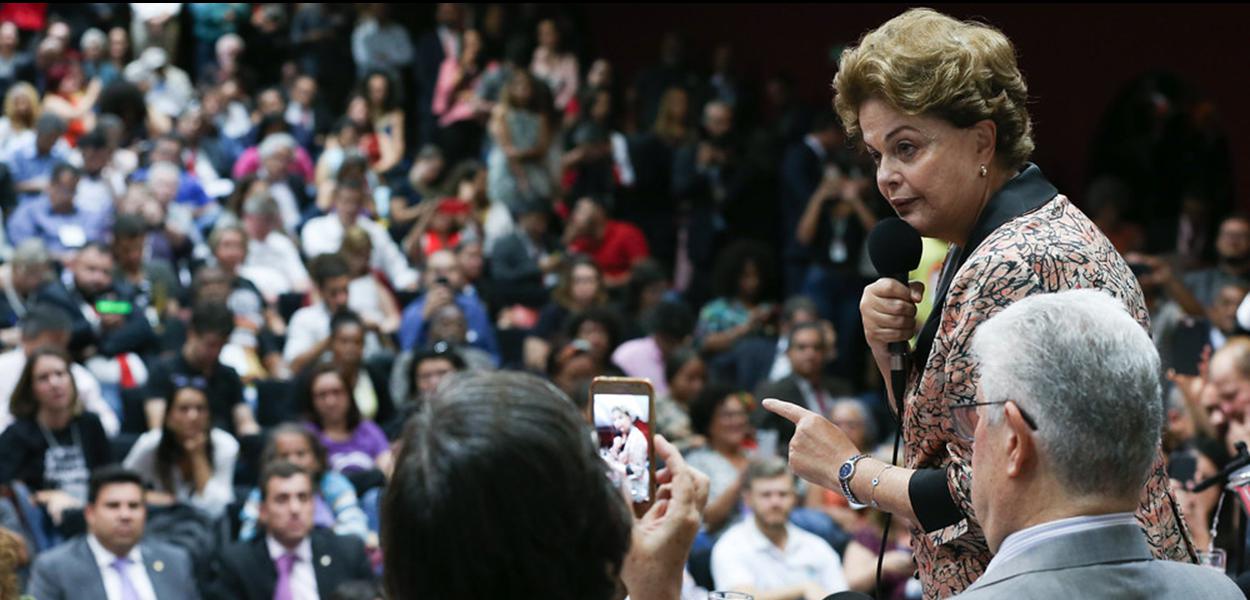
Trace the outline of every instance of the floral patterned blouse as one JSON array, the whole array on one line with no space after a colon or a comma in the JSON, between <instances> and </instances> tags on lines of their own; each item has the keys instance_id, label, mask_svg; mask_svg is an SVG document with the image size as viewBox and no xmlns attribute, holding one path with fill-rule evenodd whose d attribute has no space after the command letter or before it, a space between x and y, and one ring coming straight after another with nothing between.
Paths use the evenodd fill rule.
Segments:
<instances>
[{"instance_id":1,"label":"floral patterned blouse","mask_svg":"<svg viewBox=\"0 0 1250 600\"><path fill-rule=\"evenodd\" d=\"M1146 328L1149 320L1140 287L1124 261L1097 227L1044 179L1036 166L1030 165L995 196L967 244L974 249L961 265L958 247L952 249L943 281L949 280L941 313L926 324L932 346L927 345L924 334L913 358L924 369L913 369L907 390L904 423L905 465L914 469L943 469L950 498L966 518L941 529L914 525L913 548L926 599L943 598L960 592L980 576L992 556L973 511L971 499L971 445L955 436L948 409L952 404L975 401L977 380L969 344L978 325L1012 303L1029 295L1079 288L1099 288L1124 301L1131 314ZM1168 486L1163 454L1159 453L1136 514L1156 558L1195 562L1193 543ZM915 508L923 523L924 506Z\"/></svg>"}]
</instances>

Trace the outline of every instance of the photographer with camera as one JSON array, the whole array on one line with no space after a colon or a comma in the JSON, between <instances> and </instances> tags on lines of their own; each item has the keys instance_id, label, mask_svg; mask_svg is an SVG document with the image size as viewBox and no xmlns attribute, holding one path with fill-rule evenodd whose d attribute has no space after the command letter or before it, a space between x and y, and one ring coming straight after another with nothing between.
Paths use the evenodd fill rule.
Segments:
<instances>
[{"instance_id":1,"label":"photographer with camera","mask_svg":"<svg viewBox=\"0 0 1250 600\"><path fill-rule=\"evenodd\" d=\"M439 251L430 255L427 260L424 286L425 292L405 308L399 331L399 339L402 350L409 351L426 345L428 334L428 324L438 309L453 304L457 305L463 313L468 329L465 338L469 345L487 352L498 363L499 351L494 329L487 310L481 299L465 285L465 277L455 256L449 251Z\"/></svg>"}]
</instances>

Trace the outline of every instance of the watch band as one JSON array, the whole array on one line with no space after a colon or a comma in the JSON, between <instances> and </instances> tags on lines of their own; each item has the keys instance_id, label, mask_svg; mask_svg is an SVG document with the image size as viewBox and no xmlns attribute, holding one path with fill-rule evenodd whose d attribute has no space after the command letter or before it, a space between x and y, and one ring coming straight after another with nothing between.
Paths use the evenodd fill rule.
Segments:
<instances>
[{"instance_id":1,"label":"watch band","mask_svg":"<svg viewBox=\"0 0 1250 600\"><path fill-rule=\"evenodd\" d=\"M857 454L844 462L839 471L838 478L843 494L846 498L853 508L867 506L858 500L851 489L850 483L855 473L856 464L861 460L868 457L868 455L862 454Z\"/></svg>"}]
</instances>

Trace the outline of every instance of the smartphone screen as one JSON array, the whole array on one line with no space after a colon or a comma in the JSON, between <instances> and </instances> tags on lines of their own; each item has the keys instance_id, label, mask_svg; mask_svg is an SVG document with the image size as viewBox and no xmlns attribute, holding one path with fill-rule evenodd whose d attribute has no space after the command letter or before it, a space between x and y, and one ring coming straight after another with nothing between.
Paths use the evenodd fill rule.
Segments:
<instances>
[{"instance_id":1,"label":"smartphone screen","mask_svg":"<svg viewBox=\"0 0 1250 600\"><path fill-rule=\"evenodd\" d=\"M653 417L653 392L649 382L644 379L624 378L596 378L591 386L593 424L596 432L600 456L608 466L608 475L618 489L627 490L635 506L649 504L653 497L654 486Z\"/></svg>"},{"instance_id":2,"label":"smartphone screen","mask_svg":"<svg viewBox=\"0 0 1250 600\"><path fill-rule=\"evenodd\" d=\"M1200 374L1201 357L1206 345L1210 344L1210 326L1204 321L1188 321L1180 324L1173 333L1171 347L1171 353L1172 367L1177 374L1196 376Z\"/></svg>"},{"instance_id":3,"label":"smartphone screen","mask_svg":"<svg viewBox=\"0 0 1250 600\"><path fill-rule=\"evenodd\" d=\"M114 300L100 300L96 302L95 308L97 312L102 315L127 315L132 312L133 306L129 302Z\"/></svg>"}]
</instances>

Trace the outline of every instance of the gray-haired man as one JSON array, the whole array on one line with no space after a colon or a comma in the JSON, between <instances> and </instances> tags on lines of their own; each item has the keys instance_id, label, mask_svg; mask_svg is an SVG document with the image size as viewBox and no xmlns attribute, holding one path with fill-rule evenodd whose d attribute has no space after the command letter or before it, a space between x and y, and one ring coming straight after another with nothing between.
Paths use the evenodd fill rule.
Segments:
<instances>
[{"instance_id":1,"label":"gray-haired man","mask_svg":"<svg viewBox=\"0 0 1250 600\"><path fill-rule=\"evenodd\" d=\"M983 575L958 598L1244 598L1236 586L1220 572L1192 565L1154 559L1134 514L1157 451L1162 425L1158 354L1147 334L1118 301L1099 291L1078 290L1029 297L1012 305L980 326L971 346L980 364L980 396L976 402L952 408L956 431L973 440L973 505L994 556Z\"/></svg>"}]
</instances>

